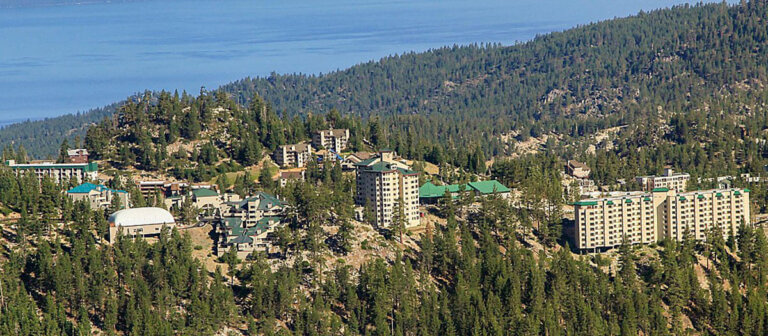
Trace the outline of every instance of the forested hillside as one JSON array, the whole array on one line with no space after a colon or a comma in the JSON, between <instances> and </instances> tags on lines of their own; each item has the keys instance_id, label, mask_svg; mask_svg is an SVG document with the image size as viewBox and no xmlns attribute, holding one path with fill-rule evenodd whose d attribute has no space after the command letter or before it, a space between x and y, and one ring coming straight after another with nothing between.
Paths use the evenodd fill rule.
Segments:
<instances>
[{"instance_id":1,"label":"forested hillside","mask_svg":"<svg viewBox=\"0 0 768 336\"><path fill-rule=\"evenodd\" d=\"M84 113L72 114L42 120L28 121L10 125L0 128L0 143L3 147L14 146L16 150L21 146L31 157L42 159L56 156L59 146L65 138L71 143L75 143L77 138L83 139L89 127L107 117L113 115L120 103L115 103L108 106L94 109Z\"/></svg>"},{"instance_id":2,"label":"forested hillside","mask_svg":"<svg viewBox=\"0 0 768 336\"><path fill-rule=\"evenodd\" d=\"M445 47L427 52L389 57L341 71L317 76L275 74L266 78L244 79L222 87L244 106L257 93L273 105L276 111L290 115L327 112L332 108L364 117L378 118L386 134L410 134L416 142L440 140L450 151L481 146L487 156L503 154L508 145L499 140L502 134L513 134L518 141L552 132L564 140L589 136L599 130L618 125L641 125L660 120L667 124L673 114L707 108L716 100L728 100L738 93L744 93L752 104L765 94L768 27L765 23L767 8L765 1L753 1L741 6L730 7L724 4L677 7L599 23L538 37L532 41L509 47L494 45ZM56 148L42 144L29 145L38 149L30 152L37 156L55 153ZM20 137L1 130L0 144L5 145ZM56 119L26 129L33 134L53 123ZM739 114L745 111L728 111Z\"/></svg>"},{"instance_id":3,"label":"forested hillside","mask_svg":"<svg viewBox=\"0 0 768 336\"><path fill-rule=\"evenodd\" d=\"M561 158L577 158L590 164L597 184L612 185L618 179L656 171L668 163L692 173L691 187L698 187L697 177L760 171L768 161L768 69L768 1L755 1L734 7L718 4L657 11L551 34L517 46L465 46L388 58L322 76L289 75L247 80L195 95L160 92L131 97L111 111L20 125L4 141L35 135L21 143L30 151L57 153L59 146L41 142L45 126L51 143L80 131L76 119L90 118L83 143L107 174L160 172L190 181L204 181L252 166L281 144L308 140L310 132L332 126L350 129L352 151L390 147L407 158L435 163L463 175L489 173L519 193L512 203L498 197L476 198L473 193L461 193L455 200L448 195L436 205L422 208L424 225L401 232L399 228L374 230L368 222L354 220L354 177L327 163L322 172L313 161L305 180L281 186L271 179L237 178L232 190L243 195L267 190L291 205L284 224L274 232L275 249L239 261L234 247L214 261L211 245L193 245L189 233L196 225L167 230L151 242L119 235L116 244L107 244L107 216L118 207L97 210L60 192L72 186L0 169L0 335L369 335L373 336L438 335L767 335L768 327L768 243L763 226L743 226L727 239L716 228L708 232L706 240L664 241L588 255L573 254L561 233L565 224ZM767 183L754 183L749 196L758 211L766 211ZM107 183L113 188L131 187L134 206L154 204L118 176ZM17 148L5 148L5 158L23 156Z\"/></svg>"}]
</instances>

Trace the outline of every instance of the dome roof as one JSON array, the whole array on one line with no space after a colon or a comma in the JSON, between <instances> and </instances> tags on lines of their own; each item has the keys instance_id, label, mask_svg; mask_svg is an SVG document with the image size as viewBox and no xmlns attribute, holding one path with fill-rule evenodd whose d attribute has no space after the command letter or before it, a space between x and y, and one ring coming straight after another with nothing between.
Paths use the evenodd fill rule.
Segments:
<instances>
[{"instance_id":1,"label":"dome roof","mask_svg":"<svg viewBox=\"0 0 768 336\"><path fill-rule=\"evenodd\" d=\"M176 224L173 217L166 209L151 207L146 207L142 208L131 208L118 211L110 215L109 220L110 225L122 227L161 224Z\"/></svg>"}]
</instances>

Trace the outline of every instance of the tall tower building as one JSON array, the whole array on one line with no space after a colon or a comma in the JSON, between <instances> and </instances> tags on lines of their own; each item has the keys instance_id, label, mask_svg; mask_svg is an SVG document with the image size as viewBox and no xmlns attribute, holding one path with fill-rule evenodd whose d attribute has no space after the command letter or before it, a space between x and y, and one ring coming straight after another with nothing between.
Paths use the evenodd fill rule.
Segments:
<instances>
[{"instance_id":1,"label":"tall tower building","mask_svg":"<svg viewBox=\"0 0 768 336\"><path fill-rule=\"evenodd\" d=\"M355 200L357 204L367 206L375 213L375 225L382 228L387 228L393 225L393 220L401 203L402 211L405 217L405 227L411 227L420 224L419 199L418 172L412 170L405 164L394 159L394 153L390 150L381 150L377 156L354 164L357 171L356 177L357 187Z\"/></svg>"}]
</instances>

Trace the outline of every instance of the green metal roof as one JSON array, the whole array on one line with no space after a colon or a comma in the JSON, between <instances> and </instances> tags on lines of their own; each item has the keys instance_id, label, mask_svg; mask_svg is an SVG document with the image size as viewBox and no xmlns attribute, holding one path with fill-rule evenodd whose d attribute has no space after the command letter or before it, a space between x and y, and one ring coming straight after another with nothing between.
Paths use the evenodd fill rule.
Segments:
<instances>
[{"instance_id":1,"label":"green metal roof","mask_svg":"<svg viewBox=\"0 0 768 336\"><path fill-rule=\"evenodd\" d=\"M364 160L363 160L355 164L355 166L367 166L379 159L379 157L374 157Z\"/></svg>"},{"instance_id":2,"label":"green metal roof","mask_svg":"<svg viewBox=\"0 0 768 336\"><path fill-rule=\"evenodd\" d=\"M741 194L738 190L734 192L734 195L738 195L736 196L740 195L741 195Z\"/></svg>"},{"instance_id":3,"label":"green metal roof","mask_svg":"<svg viewBox=\"0 0 768 336\"><path fill-rule=\"evenodd\" d=\"M210 189L204 188L200 188L202 189L196 189L192 191L193 195L196 197L207 197L216 196L220 195L215 191Z\"/></svg>"},{"instance_id":4,"label":"green metal roof","mask_svg":"<svg viewBox=\"0 0 768 336\"><path fill-rule=\"evenodd\" d=\"M413 170L405 169L401 168L397 168L398 171L402 174L407 175L418 174L418 172Z\"/></svg>"},{"instance_id":5,"label":"green metal roof","mask_svg":"<svg viewBox=\"0 0 768 336\"><path fill-rule=\"evenodd\" d=\"M470 182L466 184L454 184L442 186L437 186L430 182L426 183L419 188L419 198L429 198L444 197L446 189L451 193L458 193L462 191L475 191L481 194L488 194L509 192L511 190L496 180L491 180L485 181Z\"/></svg>"},{"instance_id":6,"label":"green metal roof","mask_svg":"<svg viewBox=\"0 0 768 336\"><path fill-rule=\"evenodd\" d=\"M750 191L750 189L744 189L744 193L745 192L749 193Z\"/></svg>"},{"instance_id":7,"label":"green metal roof","mask_svg":"<svg viewBox=\"0 0 768 336\"><path fill-rule=\"evenodd\" d=\"M719 192L714 195L717 197L722 197L723 196L721 192L720 194Z\"/></svg>"},{"instance_id":8,"label":"green metal roof","mask_svg":"<svg viewBox=\"0 0 768 336\"><path fill-rule=\"evenodd\" d=\"M652 192L668 192L669 190L669 188L656 188L652 189Z\"/></svg>"},{"instance_id":9,"label":"green metal roof","mask_svg":"<svg viewBox=\"0 0 768 336\"><path fill-rule=\"evenodd\" d=\"M440 197L444 196L445 192L446 186L437 186L430 182L427 182L419 188L419 198L431 198Z\"/></svg>"},{"instance_id":10,"label":"green metal roof","mask_svg":"<svg viewBox=\"0 0 768 336\"><path fill-rule=\"evenodd\" d=\"M646 197L642 200L647 201L651 201L652 199L648 197Z\"/></svg>"},{"instance_id":11,"label":"green metal roof","mask_svg":"<svg viewBox=\"0 0 768 336\"><path fill-rule=\"evenodd\" d=\"M629 203L627 204L632 203L632 200L631 199L627 199L626 198L625 203Z\"/></svg>"},{"instance_id":12,"label":"green metal roof","mask_svg":"<svg viewBox=\"0 0 768 336\"><path fill-rule=\"evenodd\" d=\"M614 202L609 200L609 201L606 202L607 205L614 205Z\"/></svg>"},{"instance_id":13,"label":"green metal roof","mask_svg":"<svg viewBox=\"0 0 768 336\"><path fill-rule=\"evenodd\" d=\"M230 240L229 243L234 244L240 244L253 243L253 239L251 237L247 236L244 236L240 235L242 236L237 236L237 237Z\"/></svg>"},{"instance_id":14,"label":"green metal roof","mask_svg":"<svg viewBox=\"0 0 768 336\"><path fill-rule=\"evenodd\" d=\"M484 194L511 192L509 191L511 190L496 180L487 180L489 181L484 181L470 182L469 185L476 190Z\"/></svg>"},{"instance_id":15,"label":"green metal roof","mask_svg":"<svg viewBox=\"0 0 768 336\"><path fill-rule=\"evenodd\" d=\"M698 199L704 199L705 197L705 196L700 194L700 195L697 196Z\"/></svg>"},{"instance_id":16,"label":"green metal roof","mask_svg":"<svg viewBox=\"0 0 768 336\"><path fill-rule=\"evenodd\" d=\"M684 196L680 196L679 199L681 201L686 201L687 200Z\"/></svg>"},{"instance_id":17,"label":"green metal roof","mask_svg":"<svg viewBox=\"0 0 768 336\"><path fill-rule=\"evenodd\" d=\"M255 196L250 197L246 198L241 201L237 202L228 202L228 204L232 204L236 205L241 208L245 206L248 202L255 201L259 201L258 208L260 210L267 210L271 208L276 206L281 207L285 207L286 203L278 199L274 196L263 192L256 192Z\"/></svg>"},{"instance_id":18,"label":"green metal roof","mask_svg":"<svg viewBox=\"0 0 768 336\"><path fill-rule=\"evenodd\" d=\"M598 205L598 202L596 201L579 201L573 203L574 205L583 206L591 206Z\"/></svg>"}]
</instances>

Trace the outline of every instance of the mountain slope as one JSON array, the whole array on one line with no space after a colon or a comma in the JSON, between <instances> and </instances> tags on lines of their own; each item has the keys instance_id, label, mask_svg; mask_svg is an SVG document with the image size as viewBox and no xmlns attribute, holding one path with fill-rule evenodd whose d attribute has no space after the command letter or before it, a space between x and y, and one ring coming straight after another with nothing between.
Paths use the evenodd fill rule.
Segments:
<instances>
[{"instance_id":1,"label":"mountain slope","mask_svg":"<svg viewBox=\"0 0 768 336\"><path fill-rule=\"evenodd\" d=\"M320 76L292 75L273 75L266 78L244 79L221 87L244 106L255 93L271 102L277 110L291 114L322 113L334 108L344 112L377 119L387 141L398 145L408 138L414 143L441 142L449 150L461 151L480 146L489 155L509 154L501 135L513 135L519 140L552 132L570 139L594 134L598 130L625 124L645 124L658 118L668 119L673 112L682 112L700 108L714 97L727 97L745 86L752 92L762 92L764 83L768 83L768 54L765 43L768 38L766 1L753 1L744 5L732 6L721 4L677 7L584 26L539 37L529 42L509 47L495 45L454 47L390 57ZM43 144L35 144L35 155L51 153L53 149ZM0 145L20 138L5 136L2 129Z\"/></svg>"}]
</instances>

